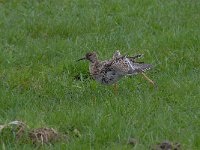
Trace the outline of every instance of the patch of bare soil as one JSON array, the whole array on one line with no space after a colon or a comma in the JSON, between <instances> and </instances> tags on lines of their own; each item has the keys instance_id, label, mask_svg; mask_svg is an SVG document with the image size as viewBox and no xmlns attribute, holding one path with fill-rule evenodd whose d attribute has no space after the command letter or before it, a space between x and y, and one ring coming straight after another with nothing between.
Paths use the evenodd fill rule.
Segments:
<instances>
[{"instance_id":1,"label":"patch of bare soil","mask_svg":"<svg viewBox=\"0 0 200 150\"><path fill-rule=\"evenodd\" d=\"M163 141L165 142L159 143L157 144L152 147L152 150L181 150L181 145L178 143L174 143L167 141Z\"/></svg>"},{"instance_id":2,"label":"patch of bare soil","mask_svg":"<svg viewBox=\"0 0 200 150\"><path fill-rule=\"evenodd\" d=\"M14 141L18 141L22 140L25 142L29 141L34 144L40 144L38 145L48 144L63 140L68 141L69 137L68 136L57 131L56 130L56 129L44 127L35 129L30 129L26 124L21 121L13 121L7 124L1 125L0 126L0 133L1 141L8 140Z\"/></svg>"}]
</instances>

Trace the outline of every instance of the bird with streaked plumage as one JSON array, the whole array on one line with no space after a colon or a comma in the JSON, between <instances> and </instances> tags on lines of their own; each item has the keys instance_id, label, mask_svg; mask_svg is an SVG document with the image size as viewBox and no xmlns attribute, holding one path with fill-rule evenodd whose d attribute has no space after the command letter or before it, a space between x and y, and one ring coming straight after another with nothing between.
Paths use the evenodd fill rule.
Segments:
<instances>
[{"instance_id":1,"label":"bird with streaked plumage","mask_svg":"<svg viewBox=\"0 0 200 150\"><path fill-rule=\"evenodd\" d=\"M126 76L132 76L140 73L152 84L154 84L154 82L145 75L144 72L152 68L152 65L150 64L146 64L143 62L137 62L137 59L143 56L142 54L134 55L136 56L131 57L124 55L124 56L120 54L120 52L118 49L113 55L112 59L110 60L101 61L99 60L96 52L90 52L86 53L85 57L82 58L77 61L83 60L87 60L90 61L89 70L92 77L98 82L102 84L107 85L115 84L122 78Z\"/></svg>"}]
</instances>

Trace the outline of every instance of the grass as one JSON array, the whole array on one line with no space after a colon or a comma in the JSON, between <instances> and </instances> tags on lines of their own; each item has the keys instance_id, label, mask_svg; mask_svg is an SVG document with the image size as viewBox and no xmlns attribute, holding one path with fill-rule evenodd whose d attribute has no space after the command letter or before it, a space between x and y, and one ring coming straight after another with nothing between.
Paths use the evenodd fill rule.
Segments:
<instances>
[{"instance_id":1,"label":"grass","mask_svg":"<svg viewBox=\"0 0 200 150\"><path fill-rule=\"evenodd\" d=\"M200 149L200 100L200 80L199 76L200 72L199 66L200 58L200 2L196 0L154 0L150 1L130 0L125 1L119 0L102 1L98 0L32 0L28 1L24 0L0 0L0 7L0 120L1 124L14 120L21 120L27 123L31 128L44 127L52 127L70 135L73 129L78 129L82 136L78 138L72 136L69 142L59 142L52 145L45 145L43 149L130 149L134 147L127 145L128 138L134 138L139 141L134 148L135 150L148 149L152 145L167 140L174 142L179 142L184 149ZM112 86L104 86L86 78L88 70L88 62L74 62L88 51L97 51L101 59L106 59L112 56L116 49L120 49L123 54L134 54L141 53L145 54L144 61L154 65L154 69L147 74L158 83L158 91L153 88L139 75L135 77L122 79L119 83L119 95L115 95ZM29 144L21 144L4 141L2 148L11 149L32 149L35 145ZM80 80L76 80L75 76L81 76Z\"/></svg>"}]
</instances>

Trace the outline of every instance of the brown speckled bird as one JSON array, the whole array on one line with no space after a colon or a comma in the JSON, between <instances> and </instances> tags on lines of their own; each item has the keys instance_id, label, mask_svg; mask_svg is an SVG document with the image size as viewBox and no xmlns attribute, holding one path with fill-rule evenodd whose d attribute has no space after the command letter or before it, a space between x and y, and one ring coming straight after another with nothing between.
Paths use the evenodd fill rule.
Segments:
<instances>
[{"instance_id":1,"label":"brown speckled bird","mask_svg":"<svg viewBox=\"0 0 200 150\"><path fill-rule=\"evenodd\" d=\"M139 54L137 55L132 57L124 56L121 55L119 51L116 51L114 54L112 59L110 60L100 61L97 56L96 52L90 52L85 55L86 56L82 58L77 61L84 60L89 60L90 62L89 71L93 78L98 82L102 84L107 85L113 84L120 80L122 77L126 76L130 76L135 75L139 73L143 74L146 79L151 83L154 84L154 82L145 75L144 72L152 68L152 65L143 63L144 62L136 62L136 59L141 57L143 55Z\"/></svg>"}]
</instances>

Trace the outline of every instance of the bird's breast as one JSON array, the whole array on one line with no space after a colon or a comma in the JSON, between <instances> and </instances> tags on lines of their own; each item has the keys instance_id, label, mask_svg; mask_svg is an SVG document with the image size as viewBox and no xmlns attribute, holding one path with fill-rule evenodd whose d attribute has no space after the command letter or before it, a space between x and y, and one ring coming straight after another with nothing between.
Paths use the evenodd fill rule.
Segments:
<instances>
[{"instance_id":1,"label":"bird's breast","mask_svg":"<svg viewBox=\"0 0 200 150\"><path fill-rule=\"evenodd\" d=\"M122 76L117 73L114 69L110 67L105 67L104 65L104 67L101 65L95 64L91 64L89 68L90 69L90 73L94 79L98 82L102 84L108 85L112 84L116 82L120 79L121 79Z\"/></svg>"}]
</instances>

